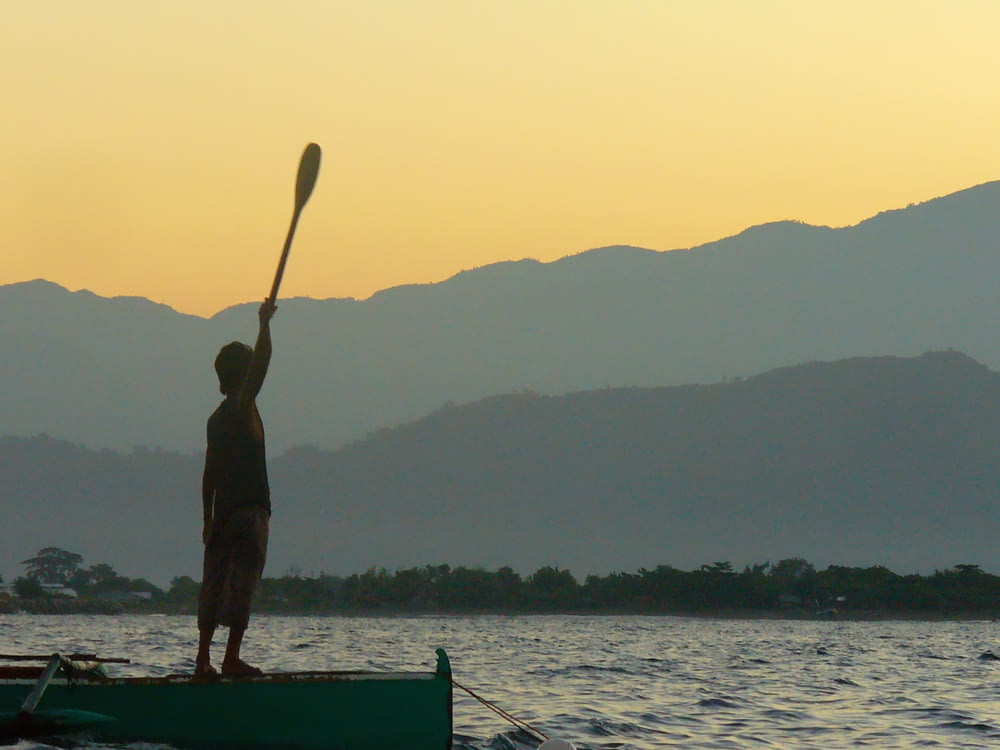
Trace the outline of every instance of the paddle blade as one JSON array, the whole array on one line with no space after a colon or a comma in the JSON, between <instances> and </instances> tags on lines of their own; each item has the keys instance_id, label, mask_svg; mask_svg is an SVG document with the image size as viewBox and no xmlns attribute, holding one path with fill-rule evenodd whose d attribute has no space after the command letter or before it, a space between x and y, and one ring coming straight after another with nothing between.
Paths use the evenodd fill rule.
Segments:
<instances>
[{"instance_id":1,"label":"paddle blade","mask_svg":"<svg viewBox=\"0 0 1000 750\"><path fill-rule=\"evenodd\" d=\"M301 210L311 195L317 179L321 160L321 148L315 143L308 143L301 157L297 175L295 195L295 205L296 211Z\"/></svg>"}]
</instances>

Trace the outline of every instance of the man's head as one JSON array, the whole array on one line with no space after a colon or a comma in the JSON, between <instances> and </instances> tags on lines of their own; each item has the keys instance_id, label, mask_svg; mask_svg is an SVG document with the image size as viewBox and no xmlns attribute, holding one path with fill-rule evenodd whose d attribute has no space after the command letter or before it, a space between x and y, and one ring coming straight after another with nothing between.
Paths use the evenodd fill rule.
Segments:
<instances>
[{"instance_id":1,"label":"man's head","mask_svg":"<svg viewBox=\"0 0 1000 750\"><path fill-rule=\"evenodd\" d=\"M219 378L221 392L227 395L238 390L242 385L253 354L253 349L249 346L238 341L234 341L221 348L215 360L215 369Z\"/></svg>"}]
</instances>

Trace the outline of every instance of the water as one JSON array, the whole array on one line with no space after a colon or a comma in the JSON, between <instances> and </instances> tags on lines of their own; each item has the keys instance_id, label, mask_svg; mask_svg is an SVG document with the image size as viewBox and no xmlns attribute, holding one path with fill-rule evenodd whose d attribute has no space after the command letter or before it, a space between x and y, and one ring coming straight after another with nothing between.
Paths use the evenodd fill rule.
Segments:
<instances>
[{"instance_id":1,"label":"water","mask_svg":"<svg viewBox=\"0 0 1000 750\"><path fill-rule=\"evenodd\" d=\"M644 750L662 747L705 748L983 748L1000 746L1000 662L980 658L985 652L1000 651L1000 625L992 622L821 622L640 617L519 616L435 617L371 618L259 617L252 620L244 649L246 659L268 671L320 669L433 670L435 647L446 647L456 680L547 735L569 740L582 750ZM0 616L0 652L87 652L132 658L133 664L113 670L115 674L154 675L192 671L197 627L192 617ZM462 691L455 691L455 750L528 750L538 744ZM216 662L222 655L221 641L215 648ZM16 750L38 747L23 742Z\"/></svg>"}]
</instances>

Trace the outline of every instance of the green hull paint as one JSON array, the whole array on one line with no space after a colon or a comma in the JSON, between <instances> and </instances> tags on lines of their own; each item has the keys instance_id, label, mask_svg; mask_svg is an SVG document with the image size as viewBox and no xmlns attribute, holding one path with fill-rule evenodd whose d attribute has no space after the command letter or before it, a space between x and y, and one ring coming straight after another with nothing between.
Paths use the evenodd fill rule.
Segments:
<instances>
[{"instance_id":1,"label":"green hull paint","mask_svg":"<svg viewBox=\"0 0 1000 750\"><path fill-rule=\"evenodd\" d=\"M449 750L452 730L450 669L445 653L439 649L438 672L419 673L316 672L271 674L263 677L195 682L188 675L157 678L125 678L75 684L52 682L36 710L42 718L46 711L69 709L113 716L115 721L92 728L87 734L104 741L137 740L183 746L298 748L312 750ZM32 685L30 681L0 681L0 710L16 710Z\"/></svg>"}]
</instances>

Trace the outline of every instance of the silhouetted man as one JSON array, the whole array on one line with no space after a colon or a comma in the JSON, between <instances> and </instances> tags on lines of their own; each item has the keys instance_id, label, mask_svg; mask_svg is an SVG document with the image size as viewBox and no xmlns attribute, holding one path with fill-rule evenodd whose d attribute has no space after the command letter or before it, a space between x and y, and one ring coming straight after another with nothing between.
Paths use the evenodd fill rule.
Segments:
<instances>
[{"instance_id":1,"label":"silhouetted man","mask_svg":"<svg viewBox=\"0 0 1000 750\"><path fill-rule=\"evenodd\" d=\"M259 332L254 349L235 341L223 347L216 358L215 367L225 399L208 420L206 457L203 478L203 540L205 547L203 577L198 606L199 643L195 675L215 674L210 659L210 646L218 625L229 626L229 635L221 672L225 676L261 674L260 670L243 662L240 657L240 649L249 620L252 598L265 564L271 508L265 456L264 429L255 401L266 375L272 352L269 324L277 308L267 300L259 309Z\"/></svg>"}]
</instances>

